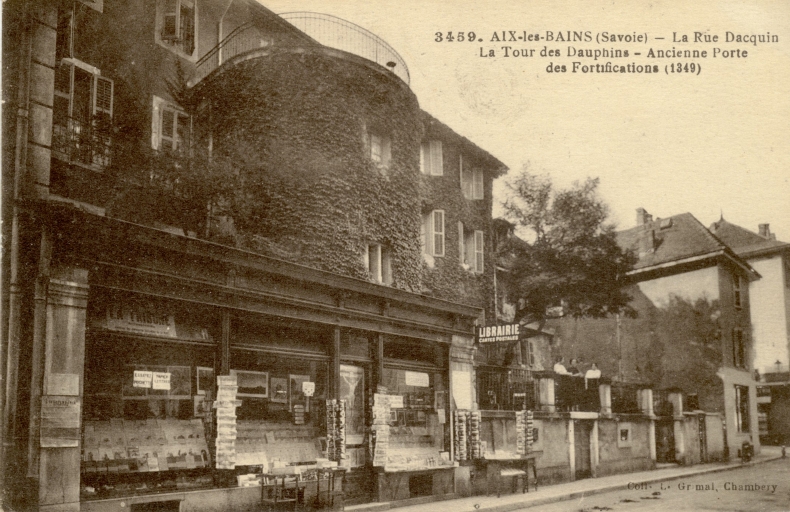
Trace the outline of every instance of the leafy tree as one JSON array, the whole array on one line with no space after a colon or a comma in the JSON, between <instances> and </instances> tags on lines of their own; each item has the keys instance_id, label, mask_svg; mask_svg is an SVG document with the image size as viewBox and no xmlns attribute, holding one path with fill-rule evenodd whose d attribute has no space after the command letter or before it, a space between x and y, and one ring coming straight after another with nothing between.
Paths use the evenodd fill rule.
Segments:
<instances>
[{"instance_id":1,"label":"leafy tree","mask_svg":"<svg viewBox=\"0 0 790 512\"><path fill-rule=\"evenodd\" d=\"M516 304L516 321L544 322L549 308L562 306L564 313L577 317L601 318L614 313L622 313L635 317L635 311L629 306L630 296L624 292L624 278L636 260L632 253L622 250L617 244L614 225L607 222L608 208L597 194L599 180L589 178L582 183L576 182L568 189L556 189L549 177L533 174L526 168L507 183L508 197L504 204L506 216L530 243L511 237L503 250L511 255L510 270L505 278L509 301Z\"/></svg>"}]
</instances>

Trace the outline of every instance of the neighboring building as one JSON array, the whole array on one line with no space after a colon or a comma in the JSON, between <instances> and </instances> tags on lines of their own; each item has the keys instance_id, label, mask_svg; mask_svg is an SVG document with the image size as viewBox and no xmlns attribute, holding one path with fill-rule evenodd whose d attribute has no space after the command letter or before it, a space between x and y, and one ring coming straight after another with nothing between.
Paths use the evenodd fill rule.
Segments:
<instances>
[{"instance_id":1,"label":"neighboring building","mask_svg":"<svg viewBox=\"0 0 790 512\"><path fill-rule=\"evenodd\" d=\"M769 224L759 224L759 233L753 232L722 219L711 225L710 231L730 247L760 273L762 279L749 283L749 294L752 306L750 310L755 353L754 368L762 375L768 373L787 371L790 360L790 243L776 241L776 235L770 232Z\"/></svg>"},{"instance_id":2,"label":"neighboring building","mask_svg":"<svg viewBox=\"0 0 790 512\"><path fill-rule=\"evenodd\" d=\"M493 314L492 180L506 170L503 164L420 109L404 60L376 35L336 17L311 13L275 14L253 0L146 0L142 2L15 0L4 3L3 218L3 382L3 488L8 509L111 510L160 500L181 510L242 509L260 501L261 490L240 485L253 466L306 462L327 456L350 468L343 486L347 504L453 493L457 470L444 454L453 447L450 419L455 396L474 397L473 378L451 380L451 371L472 376L473 326ZM388 439L371 458L374 394L381 389L405 397ZM327 400L346 400L345 428L333 428L342 416L327 410ZM217 389L215 375L236 377L239 388ZM213 400L230 409L212 423Z\"/></svg>"},{"instance_id":3,"label":"neighboring building","mask_svg":"<svg viewBox=\"0 0 790 512\"><path fill-rule=\"evenodd\" d=\"M728 222L722 218L711 225L710 230L762 275L762 279L750 283L749 292L751 303L750 310L754 344L754 369L760 374L760 380L766 384L758 395L761 438L770 443L786 443L790 438L790 420L788 414L790 407L787 390L790 380L787 369L790 362L790 244L776 240L776 235L770 232L769 224L760 224L756 233Z\"/></svg>"},{"instance_id":4,"label":"neighboring building","mask_svg":"<svg viewBox=\"0 0 790 512\"><path fill-rule=\"evenodd\" d=\"M584 367L596 361L605 377L624 382L640 382L655 388L657 397L661 396L660 390L682 390L687 398L683 409L722 413L726 423L726 440L730 454L735 455L743 442L749 440L759 446L756 389L753 373L752 329L749 316L750 304L749 283L759 278L759 274L742 258L688 213L655 220L641 207L637 212L637 227L618 232L618 244L638 255L628 290L633 297L631 305L639 315L635 318L619 317L602 319L554 319L546 324L556 329L555 351L566 359L577 358ZM672 452L662 460L674 460ZM661 425L657 425L658 435L661 440ZM658 447L660 463L662 447Z\"/></svg>"}]
</instances>

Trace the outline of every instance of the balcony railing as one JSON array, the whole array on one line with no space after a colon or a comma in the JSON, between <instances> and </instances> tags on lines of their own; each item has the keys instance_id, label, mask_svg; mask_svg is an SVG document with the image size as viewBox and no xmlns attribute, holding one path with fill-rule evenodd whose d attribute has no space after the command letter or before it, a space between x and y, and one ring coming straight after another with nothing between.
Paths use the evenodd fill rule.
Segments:
<instances>
[{"instance_id":1,"label":"balcony railing","mask_svg":"<svg viewBox=\"0 0 790 512\"><path fill-rule=\"evenodd\" d=\"M397 52L387 43L382 39L364 28L342 19L330 15L308 12L290 12L279 15L284 19L323 45L357 55L388 69L394 73L408 85L410 81L409 72L405 62Z\"/></svg>"},{"instance_id":2,"label":"balcony railing","mask_svg":"<svg viewBox=\"0 0 790 512\"><path fill-rule=\"evenodd\" d=\"M190 81L190 85L195 85L228 60L246 53L266 48L272 44L271 38L264 36L253 22L247 22L234 30L196 63L196 70Z\"/></svg>"},{"instance_id":3,"label":"balcony railing","mask_svg":"<svg viewBox=\"0 0 790 512\"><path fill-rule=\"evenodd\" d=\"M70 118L53 124L52 141L52 148L53 156L62 160L87 166L97 169L102 169L110 165L112 154L112 131L110 127L81 120Z\"/></svg>"}]
</instances>

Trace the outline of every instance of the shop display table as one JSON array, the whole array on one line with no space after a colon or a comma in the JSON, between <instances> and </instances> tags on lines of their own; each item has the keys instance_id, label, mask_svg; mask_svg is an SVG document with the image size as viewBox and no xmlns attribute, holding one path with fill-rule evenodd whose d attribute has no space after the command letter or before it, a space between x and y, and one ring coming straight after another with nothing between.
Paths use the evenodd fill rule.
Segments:
<instances>
[{"instance_id":1,"label":"shop display table","mask_svg":"<svg viewBox=\"0 0 790 512\"><path fill-rule=\"evenodd\" d=\"M300 471L295 467L273 469L271 473L264 475L261 487L261 504L265 510L294 510L298 508L323 509L333 509L343 503L343 480L347 468L323 468L304 470Z\"/></svg>"},{"instance_id":2,"label":"shop display table","mask_svg":"<svg viewBox=\"0 0 790 512\"><path fill-rule=\"evenodd\" d=\"M523 478L523 482L522 493L528 492L529 469L531 464L535 485L535 490L537 490L536 454L532 453L527 455L519 457L507 456L498 457L494 455L488 455L479 462L485 465L486 477L486 495L490 494L490 490L492 483L496 485L497 492L497 496L501 497L502 481L507 478L512 478L514 489L518 478Z\"/></svg>"}]
</instances>

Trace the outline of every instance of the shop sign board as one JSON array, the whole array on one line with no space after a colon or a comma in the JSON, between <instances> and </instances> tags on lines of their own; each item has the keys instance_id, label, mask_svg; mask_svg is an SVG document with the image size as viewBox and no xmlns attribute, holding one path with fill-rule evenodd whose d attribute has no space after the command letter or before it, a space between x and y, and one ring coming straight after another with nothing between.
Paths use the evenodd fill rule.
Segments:
<instances>
[{"instance_id":1,"label":"shop sign board","mask_svg":"<svg viewBox=\"0 0 790 512\"><path fill-rule=\"evenodd\" d=\"M134 373L133 383L133 387L138 388L152 388L153 371L143 371L135 370Z\"/></svg>"},{"instance_id":2,"label":"shop sign board","mask_svg":"<svg viewBox=\"0 0 790 512\"><path fill-rule=\"evenodd\" d=\"M158 312L146 311L141 308L126 304L116 304L107 308L106 317L106 328L110 330L142 335L176 338L177 334L174 316L165 312Z\"/></svg>"},{"instance_id":3,"label":"shop sign board","mask_svg":"<svg viewBox=\"0 0 790 512\"><path fill-rule=\"evenodd\" d=\"M430 387L429 379L429 375L427 373L421 372L405 371L405 383L407 386L422 387Z\"/></svg>"},{"instance_id":4,"label":"shop sign board","mask_svg":"<svg viewBox=\"0 0 790 512\"><path fill-rule=\"evenodd\" d=\"M478 327L477 334L477 341L481 344L487 343L504 342L518 341L520 334L520 324L516 323L514 324L498 325L492 326Z\"/></svg>"},{"instance_id":5,"label":"shop sign board","mask_svg":"<svg viewBox=\"0 0 790 512\"><path fill-rule=\"evenodd\" d=\"M49 395L41 397L40 447L78 447L81 434L80 429L81 405L81 398L72 396L58 396Z\"/></svg>"},{"instance_id":6,"label":"shop sign board","mask_svg":"<svg viewBox=\"0 0 790 512\"><path fill-rule=\"evenodd\" d=\"M152 372L152 388L160 390L170 390L171 384L171 373L167 372Z\"/></svg>"}]
</instances>

